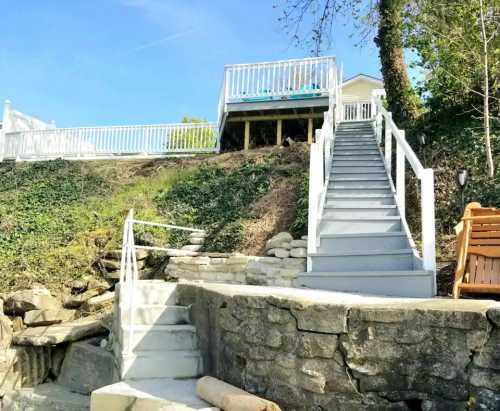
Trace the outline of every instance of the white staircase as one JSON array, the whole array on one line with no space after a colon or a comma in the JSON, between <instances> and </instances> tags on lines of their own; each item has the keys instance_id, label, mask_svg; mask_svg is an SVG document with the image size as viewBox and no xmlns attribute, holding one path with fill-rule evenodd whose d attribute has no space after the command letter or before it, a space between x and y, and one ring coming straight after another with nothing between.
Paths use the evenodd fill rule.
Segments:
<instances>
[{"instance_id":1,"label":"white staircase","mask_svg":"<svg viewBox=\"0 0 500 411\"><path fill-rule=\"evenodd\" d=\"M133 293L134 304L132 308L119 301L117 305L118 315L116 315L115 333L118 337L115 346L115 353L120 363L121 376L122 380L156 378L194 378L202 375L202 361L198 346L197 336L195 327L189 323L189 308L176 305L177 296L175 283L167 283L160 280L142 281L136 281Z\"/></svg>"},{"instance_id":2,"label":"white staircase","mask_svg":"<svg viewBox=\"0 0 500 411\"><path fill-rule=\"evenodd\" d=\"M317 133L315 147L311 147L311 159L308 262L308 272L300 275L297 284L305 287L353 292L410 297L428 297L435 294L434 250L434 215L432 170L424 169L404 139L404 132L396 128L389 116L386 122L386 155L379 149L383 109L380 105L377 121L340 122L333 133L333 115L327 112L322 130ZM411 165L415 167L417 176L422 180L422 209L424 224L423 230L425 261L420 257L413 241L404 217L404 150L406 150ZM398 174L397 191L390 175L392 132L397 133L396 137L398 157L397 170Z\"/></svg>"}]
</instances>

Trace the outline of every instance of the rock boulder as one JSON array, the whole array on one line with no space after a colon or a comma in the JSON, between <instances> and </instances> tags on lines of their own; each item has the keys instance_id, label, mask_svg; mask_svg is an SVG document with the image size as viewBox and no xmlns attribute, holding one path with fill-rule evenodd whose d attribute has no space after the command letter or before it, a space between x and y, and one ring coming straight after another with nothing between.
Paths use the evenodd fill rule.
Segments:
<instances>
[{"instance_id":1,"label":"rock boulder","mask_svg":"<svg viewBox=\"0 0 500 411\"><path fill-rule=\"evenodd\" d=\"M44 288L37 288L35 289L24 290L15 292L8 295L6 299L4 309L7 314L16 315L23 314L28 311L35 310L58 310L61 306L59 301L51 295L50 291Z\"/></svg>"}]
</instances>

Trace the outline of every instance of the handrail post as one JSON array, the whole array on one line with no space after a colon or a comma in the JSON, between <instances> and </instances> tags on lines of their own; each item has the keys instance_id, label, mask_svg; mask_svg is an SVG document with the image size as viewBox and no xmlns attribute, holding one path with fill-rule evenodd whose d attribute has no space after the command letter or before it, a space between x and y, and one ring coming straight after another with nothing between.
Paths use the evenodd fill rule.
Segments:
<instances>
[{"instance_id":1,"label":"handrail post","mask_svg":"<svg viewBox=\"0 0 500 411\"><path fill-rule=\"evenodd\" d=\"M396 188L398 203L400 210L401 218L405 220L405 154L401 144L397 143L396 160ZM399 130L400 135L402 140L405 140L405 130Z\"/></svg>"},{"instance_id":2,"label":"handrail post","mask_svg":"<svg viewBox=\"0 0 500 411\"><path fill-rule=\"evenodd\" d=\"M432 169L423 169L421 177L421 205L422 227L422 246L423 266L424 270L432 271L434 275L434 295L436 292L436 261L435 238L435 206L434 183L434 173Z\"/></svg>"},{"instance_id":3,"label":"handrail post","mask_svg":"<svg viewBox=\"0 0 500 411\"><path fill-rule=\"evenodd\" d=\"M309 197L308 199L309 203L308 212L308 253L314 252L316 250L317 220L317 212L318 208L317 199L318 199L317 190L319 177L317 163L319 161L318 154L318 143L313 143L310 147L310 158L309 181ZM310 271L311 267L310 257L307 258L307 270Z\"/></svg>"},{"instance_id":4,"label":"handrail post","mask_svg":"<svg viewBox=\"0 0 500 411\"><path fill-rule=\"evenodd\" d=\"M392 133L390 125L390 123L392 119L392 113L388 111L386 119L385 120L385 159L386 167L389 173L391 173L392 169Z\"/></svg>"}]
</instances>

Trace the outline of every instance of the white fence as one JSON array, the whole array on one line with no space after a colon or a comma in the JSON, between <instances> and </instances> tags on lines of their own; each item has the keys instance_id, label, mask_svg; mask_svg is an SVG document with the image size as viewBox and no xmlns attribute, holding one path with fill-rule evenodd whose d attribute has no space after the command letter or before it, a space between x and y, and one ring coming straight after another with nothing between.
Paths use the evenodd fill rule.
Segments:
<instances>
[{"instance_id":1,"label":"white fence","mask_svg":"<svg viewBox=\"0 0 500 411\"><path fill-rule=\"evenodd\" d=\"M336 67L334 57L322 57L249 64L242 64L225 66L225 98L226 102L246 100L254 101L285 97L294 98L318 97L323 95L328 96L333 84Z\"/></svg>"},{"instance_id":2,"label":"white fence","mask_svg":"<svg viewBox=\"0 0 500 411\"><path fill-rule=\"evenodd\" d=\"M180 123L174 124L71 128L60 128L40 130L30 130L4 133L3 144L3 158L7 159L28 160L36 160L56 158L83 159L103 158L121 156L160 156L193 153L208 153L217 152L219 148L219 134L215 123Z\"/></svg>"}]
</instances>

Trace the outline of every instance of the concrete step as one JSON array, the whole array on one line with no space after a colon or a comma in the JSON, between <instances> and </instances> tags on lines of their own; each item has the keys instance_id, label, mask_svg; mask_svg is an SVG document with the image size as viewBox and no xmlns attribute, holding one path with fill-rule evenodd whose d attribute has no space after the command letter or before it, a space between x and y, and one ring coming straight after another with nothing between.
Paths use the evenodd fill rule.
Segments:
<instances>
[{"instance_id":1,"label":"concrete step","mask_svg":"<svg viewBox=\"0 0 500 411\"><path fill-rule=\"evenodd\" d=\"M413 264L414 256L412 249L394 250L364 250L354 249L356 250L347 251L337 254L331 252L310 254L312 271L315 272L322 272L326 271L331 272L371 272L375 270L387 271L406 270L413 270L414 266Z\"/></svg>"},{"instance_id":2,"label":"concrete step","mask_svg":"<svg viewBox=\"0 0 500 411\"><path fill-rule=\"evenodd\" d=\"M352 160L347 157L340 157L342 158L337 158L335 162L332 162L332 169L336 167L384 167L385 169L385 164L380 157L375 159L361 160Z\"/></svg>"},{"instance_id":3,"label":"concrete step","mask_svg":"<svg viewBox=\"0 0 500 411\"><path fill-rule=\"evenodd\" d=\"M360 179L378 178L382 179L383 178L388 179L385 169L378 170L378 171L374 170L366 171L355 171L347 172L343 170L339 171L335 170L330 172L330 181L337 181L340 179L344 180L349 178Z\"/></svg>"},{"instance_id":4,"label":"concrete step","mask_svg":"<svg viewBox=\"0 0 500 411\"><path fill-rule=\"evenodd\" d=\"M91 411L124 411L129 410L135 407L145 410L157 410L162 409L172 411L220 411L218 408L212 407L207 403L200 399L196 394L196 379L187 379L179 380L168 378L161 378L157 379L145 379L124 381L101 388L93 392L91 398Z\"/></svg>"},{"instance_id":5,"label":"concrete step","mask_svg":"<svg viewBox=\"0 0 500 411\"><path fill-rule=\"evenodd\" d=\"M132 348L134 352L153 351L161 351L194 350L198 348L198 343L196 329L193 325L147 325L137 326L133 326L132 337ZM122 347L125 349L129 348L128 343L130 337L130 326L122 326Z\"/></svg>"},{"instance_id":6,"label":"concrete step","mask_svg":"<svg viewBox=\"0 0 500 411\"><path fill-rule=\"evenodd\" d=\"M434 297L434 280L431 272L423 271L383 271L375 270L371 272L318 272L304 273L299 275L296 281L296 285L316 289L330 290L366 294L407 297L426 298Z\"/></svg>"},{"instance_id":7,"label":"concrete step","mask_svg":"<svg viewBox=\"0 0 500 411\"><path fill-rule=\"evenodd\" d=\"M361 147L359 148L352 148L346 147L348 148L334 146L334 150L333 155L366 155L380 155L379 150L376 148L371 148L373 149Z\"/></svg>"},{"instance_id":8,"label":"concrete step","mask_svg":"<svg viewBox=\"0 0 500 411\"><path fill-rule=\"evenodd\" d=\"M172 305L162 305L148 304L136 307L134 313L134 324L139 325L164 325L187 324L190 322L190 311L189 307ZM127 309L122 309L121 314L121 318L122 324L129 324L130 311Z\"/></svg>"},{"instance_id":9,"label":"concrete step","mask_svg":"<svg viewBox=\"0 0 500 411\"><path fill-rule=\"evenodd\" d=\"M323 213L322 218L350 218L363 217L386 216L394 216L398 215L398 211L396 205L385 205L374 207L358 207L346 207L330 206L326 203Z\"/></svg>"},{"instance_id":10,"label":"concrete step","mask_svg":"<svg viewBox=\"0 0 500 411\"><path fill-rule=\"evenodd\" d=\"M382 187L369 187L371 188L363 187L348 187L350 188L329 187L327 192L327 196L331 194L335 195L339 194L340 195L354 195L358 196L361 194L369 195L376 194L382 194L387 195L392 194L391 189Z\"/></svg>"},{"instance_id":11,"label":"concrete step","mask_svg":"<svg viewBox=\"0 0 500 411\"><path fill-rule=\"evenodd\" d=\"M136 282L136 286L134 300L136 305L176 305L177 299L176 283L170 283L160 280L141 280Z\"/></svg>"},{"instance_id":12,"label":"concrete step","mask_svg":"<svg viewBox=\"0 0 500 411\"><path fill-rule=\"evenodd\" d=\"M344 189L342 188L351 189L357 189L361 190L366 189L375 189L373 188L382 189L391 189L388 179L387 177L379 180L373 179L364 179L366 180L351 178L353 179L340 179L336 178L329 181L328 188L335 189Z\"/></svg>"},{"instance_id":13,"label":"concrete step","mask_svg":"<svg viewBox=\"0 0 500 411\"><path fill-rule=\"evenodd\" d=\"M346 218L337 218L333 219L327 218L322 218L320 224L320 235L331 234L367 233L374 233L397 232L402 230L401 219L399 216L386 216L382 217L368 217Z\"/></svg>"},{"instance_id":14,"label":"concrete step","mask_svg":"<svg viewBox=\"0 0 500 411\"><path fill-rule=\"evenodd\" d=\"M348 196L344 197L327 197L325 204L326 207L332 207L349 208L359 206L365 206L370 207L374 206L395 205L396 203L394 198L392 195L388 195L385 197L364 197L364 198Z\"/></svg>"},{"instance_id":15,"label":"concrete step","mask_svg":"<svg viewBox=\"0 0 500 411\"><path fill-rule=\"evenodd\" d=\"M318 251L322 253L333 251L336 253L347 252L355 249L372 250L378 249L383 250L405 249L409 248L409 242L405 232L389 232L387 233L351 234L338 234L324 235L320 237L320 245Z\"/></svg>"},{"instance_id":16,"label":"concrete step","mask_svg":"<svg viewBox=\"0 0 500 411\"><path fill-rule=\"evenodd\" d=\"M203 371L201 354L197 351L148 351L124 357L122 358L122 379L168 378L194 378L202 375Z\"/></svg>"},{"instance_id":17,"label":"concrete step","mask_svg":"<svg viewBox=\"0 0 500 411\"><path fill-rule=\"evenodd\" d=\"M337 148L352 148L354 149L363 148L378 149L378 145L377 145L375 140L369 141L348 141L336 140L335 143L334 147Z\"/></svg>"},{"instance_id":18,"label":"concrete step","mask_svg":"<svg viewBox=\"0 0 500 411\"><path fill-rule=\"evenodd\" d=\"M334 153L332 157L332 164L336 164L339 161L378 161L383 162L379 153L373 154L366 154L338 153Z\"/></svg>"},{"instance_id":19,"label":"concrete step","mask_svg":"<svg viewBox=\"0 0 500 411\"><path fill-rule=\"evenodd\" d=\"M356 166L345 166L336 164L332 166L330 173L350 173L354 174L363 173L385 173L387 176L385 166L378 164L379 165Z\"/></svg>"}]
</instances>

